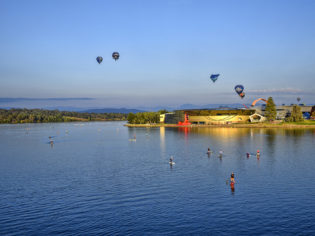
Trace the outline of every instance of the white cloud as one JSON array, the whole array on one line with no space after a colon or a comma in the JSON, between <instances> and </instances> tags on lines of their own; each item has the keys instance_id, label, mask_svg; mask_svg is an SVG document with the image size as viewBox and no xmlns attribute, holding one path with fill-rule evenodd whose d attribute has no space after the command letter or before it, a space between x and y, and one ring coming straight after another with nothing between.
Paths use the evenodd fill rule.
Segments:
<instances>
[{"instance_id":1,"label":"white cloud","mask_svg":"<svg viewBox=\"0 0 315 236\"><path fill-rule=\"evenodd\" d=\"M269 89L253 90L248 90L247 93L250 94L296 94L304 92L300 89L290 88L281 88L279 89Z\"/></svg>"}]
</instances>

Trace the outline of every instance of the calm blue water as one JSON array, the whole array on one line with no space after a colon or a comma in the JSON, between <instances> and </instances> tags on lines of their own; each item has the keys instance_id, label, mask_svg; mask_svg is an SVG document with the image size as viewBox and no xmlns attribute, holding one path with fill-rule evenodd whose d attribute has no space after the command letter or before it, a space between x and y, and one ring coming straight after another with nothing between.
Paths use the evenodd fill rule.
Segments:
<instances>
[{"instance_id":1,"label":"calm blue water","mask_svg":"<svg viewBox=\"0 0 315 236\"><path fill-rule=\"evenodd\" d=\"M315 235L315 129L262 129L202 128L189 129L181 128L125 128L122 122L96 122L94 123L64 123L9 125L0 125L0 235L127 235L163 235L207 234L222 235ZM226 182L233 170L235 174L236 183L234 193ZM255 153L258 148L262 152L259 160L254 156L246 158L245 152ZM172 154L176 165L171 168L168 162ZM206 153L208 146L215 151L209 157ZM218 158L219 149L225 151L222 159ZM48 136L53 136L54 144L50 145ZM135 134L137 141L129 141Z\"/></svg>"}]
</instances>

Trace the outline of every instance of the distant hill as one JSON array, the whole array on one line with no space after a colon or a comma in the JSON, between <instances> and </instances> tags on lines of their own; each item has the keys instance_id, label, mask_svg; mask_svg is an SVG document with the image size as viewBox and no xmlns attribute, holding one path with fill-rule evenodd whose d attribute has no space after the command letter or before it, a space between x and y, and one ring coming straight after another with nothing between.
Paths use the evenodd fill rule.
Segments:
<instances>
[{"instance_id":1,"label":"distant hill","mask_svg":"<svg viewBox=\"0 0 315 236\"><path fill-rule=\"evenodd\" d=\"M180 110L191 109L214 109L218 108L222 109L227 108L225 109L242 108L246 107L242 104L236 103L232 103L234 104L206 104L202 105L190 104L184 104L177 106L172 106L174 107L169 106L165 106L147 107L135 107L135 109L137 109L147 111L153 111L157 112L157 111L166 109L168 111ZM250 104L244 104L248 107L250 107Z\"/></svg>"},{"instance_id":2,"label":"distant hill","mask_svg":"<svg viewBox=\"0 0 315 236\"><path fill-rule=\"evenodd\" d=\"M233 104L206 104L202 105L190 104L183 104L179 106L159 106L151 107L147 106L147 107L142 106L131 108L109 108L87 107L83 107L61 106L6 106L0 107L0 108L4 109L19 108L36 109L34 108L49 110L70 111L74 112L87 113L99 113L97 114L106 113L119 113L123 114L143 112L149 112L147 111L155 112L165 109L170 112L175 110L192 109L213 109L218 108L223 109L244 108L243 104L235 103ZM248 107L250 107L250 104L245 104Z\"/></svg>"},{"instance_id":3,"label":"distant hill","mask_svg":"<svg viewBox=\"0 0 315 236\"><path fill-rule=\"evenodd\" d=\"M210 104L202 105L186 104L180 105L178 109L213 109L220 108L220 109L224 108L228 109L227 108L231 109L236 108L242 108L246 107L242 104L236 103L232 104ZM251 106L248 104L244 104L247 105L249 107Z\"/></svg>"},{"instance_id":4,"label":"distant hill","mask_svg":"<svg viewBox=\"0 0 315 236\"><path fill-rule=\"evenodd\" d=\"M135 109L119 108L104 108L100 109L90 109L83 111L79 111L82 113L121 113L125 114L132 113L144 112L146 111Z\"/></svg>"}]
</instances>

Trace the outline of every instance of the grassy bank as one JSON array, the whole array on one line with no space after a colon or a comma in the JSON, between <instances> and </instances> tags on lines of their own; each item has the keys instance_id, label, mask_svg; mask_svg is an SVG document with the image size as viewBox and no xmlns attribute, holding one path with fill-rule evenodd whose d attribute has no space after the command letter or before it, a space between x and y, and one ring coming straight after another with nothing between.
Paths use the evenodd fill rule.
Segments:
<instances>
[{"instance_id":1,"label":"grassy bank","mask_svg":"<svg viewBox=\"0 0 315 236\"><path fill-rule=\"evenodd\" d=\"M315 121L309 120L301 122L291 122L271 123L261 123L231 124L210 125L197 125L179 126L175 124L127 124L124 126L131 127L211 127L216 128L220 127L237 128L315 128Z\"/></svg>"}]
</instances>

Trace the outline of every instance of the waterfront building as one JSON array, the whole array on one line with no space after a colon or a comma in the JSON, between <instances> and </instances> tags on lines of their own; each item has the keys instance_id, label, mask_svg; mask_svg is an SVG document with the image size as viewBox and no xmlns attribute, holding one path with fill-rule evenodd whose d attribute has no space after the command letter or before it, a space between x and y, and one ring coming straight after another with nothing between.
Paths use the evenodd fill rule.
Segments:
<instances>
[{"instance_id":1,"label":"waterfront building","mask_svg":"<svg viewBox=\"0 0 315 236\"><path fill-rule=\"evenodd\" d=\"M189 121L193 125L204 125L221 124L244 123L249 122L251 115L255 114L255 109L233 109L225 110L227 109L222 110L218 109L192 109L188 110L177 110L172 113L166 113L164 119L164 123L169 124L177 124L185 121L185 114Z\"/></svg>"},{"instance_id":2,"label":"waterfront building","mask_svg":"<svg viewBox=\"0 0 315 236\"><path fill-rule=\"evenodd\" d=\"M249 109L236 109L231 108L215 109L194 109L176 110L173 112L160 115L160 122L167 124L181 124L186 121L187 121L193 125L215 125L226 124L256 122L263 122L267 119L264 117L266 105L264 104L261 106L253 106ZM276 106L277 115L276 119L280 121L290 116L293 109L294 104L290 105L286 105ZM312 115L312 111L315 111L314 106L306 106L300 103L301 110L305 119L309 119Z\"/></svg>"},{"instance_id":3,"label":"waterfront building","mask_svg":"<svg viewBox=\"0 0 315 236\"><path fill-rule=\"evenodd\" d=\"M276 106L277 115L276 119L279 120L283 120L291 115L293 108L293 107L298 104L284 105ZM301 104L297 105L301 108L301 111L303 115L304 119L310 119L312 111L312 106L307 106L303 104ZM256 113L261 115L264 116L266 107L266 104L261 105L263 106L259 106L251 107L251 108L256 110Z\"/></svg>"}]
</instances>

